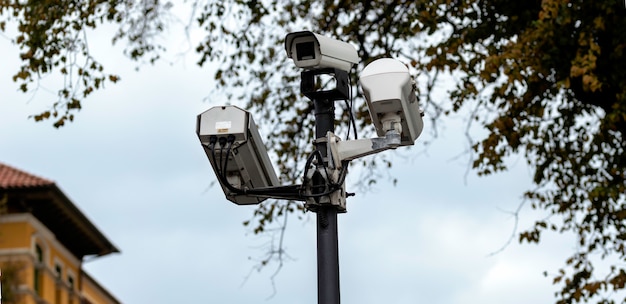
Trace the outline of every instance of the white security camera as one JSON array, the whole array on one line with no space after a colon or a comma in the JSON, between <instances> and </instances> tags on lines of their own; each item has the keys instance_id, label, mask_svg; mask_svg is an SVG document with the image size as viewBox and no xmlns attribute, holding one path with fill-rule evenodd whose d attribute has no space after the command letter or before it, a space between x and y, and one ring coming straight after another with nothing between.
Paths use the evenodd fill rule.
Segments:
<instances>
[{"instance_id":1,"label":"white security camera","mask_svg":"<svg viewBox=\"0 0 626 304\"><path fill-rule=\"evenodd\" d=\"M288 34L285 39L285 46L288 57L292 59L297 67L308 69L335 68L349 72L353 65L359 62L359 58L356 49L348 43L330 38L308 31L301 31Z\"/></svg>"},{"instance_id":2,"label":"white security camera","mask_svg":"<svg viewBox=\"0 0 626 304\"><path fill-rule=\"evenodd\" d=\"M383 58L374 61L366 66L361 73L360 80L368 106L372 120L375 126L378 136L385 136L391 132L401 134L401 146L412 145L422 132L423 127L422 112L419 107L413 81L406 66L398 60Z\"/></svg>"},{"instance_id":3,"label":"white security camera","mask_svg":"<svg viewBox=\"0 0 626 304\"><path fill-rule=\"evenodd\" d=\"M246 190L263 188L275 186L279 184L278 180L269 158L267 151L259 134L258 129L251 115L246 111L235 106L220 106L211 108L197 116L196 131L223 190L227 199L239 205L256 204L261 202L267 198L244 194Z\"/></svg>"}]
</instances>

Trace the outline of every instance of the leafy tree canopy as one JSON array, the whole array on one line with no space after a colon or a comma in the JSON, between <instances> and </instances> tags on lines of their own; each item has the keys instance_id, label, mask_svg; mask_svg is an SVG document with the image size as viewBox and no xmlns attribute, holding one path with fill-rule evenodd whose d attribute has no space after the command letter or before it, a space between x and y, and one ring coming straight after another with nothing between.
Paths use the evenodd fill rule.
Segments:
<instances>
[{"instance_id":1,"label":"leafy tree canopy","mask_svg":"<svg viewBox=\"0 0 626 304\"><path fill-rule=\"evenodd\" d=\"M521 242L540 242L542 232L549 230L577 235L578 246L553 280L561 289L556 298L557 303L574 303L595 299L604 303L613 303L605 297L626 286L624 262L597 269L596 256L626 261L625 149L626 113L626 11L623 1L542 0L519 1L487 0L376 1L310 0L196 1L186 3L193 8L195 25L205 30L206 37L196 47L200 66L210 63L221 65L215 75L220 90L231 98L248 101L246 105L274 125L269 144L277 149L281 176L292 181L300 176L292 169L299 167L311 139L312 105L300 101L298 72L286 58L283 47L285 33L308 29L355 43L364 65L377 58L390 56L402 59L420 76L421 98L430 118L469 108L470 118L489 132L483 137L473 139L473 167L480 176L506 170L506 157L523 153L534 174L534 187L524 194L534 208L546 211L546 217L518 235ZM33 116L36 121L51 118L57 127L72 119L90 93L103 87L104 82L118 82L119 76L104 72L104 68L89 52L85 30L108 22L120 26L112 42L124 41L127 45L126 52L132 59L154 62L164 49L153 40L165 27L170 4L155 0L128 0L22 1L0 0L0 31L16 25L18 34L11 40L21 51L21 67L12 78L23 92L35 89L39 77L55 72L63 74L66 80L50 110ZM276 218L300 207L276 202L262 205L254 212L255 231L260 232ZM442 100L432 97L436 83L454 79L454 85ZM359 125L369 124L368 115L361 102L356 114ZM373 164L386 161L379 158Z\"/></svg>"}]
</instances>

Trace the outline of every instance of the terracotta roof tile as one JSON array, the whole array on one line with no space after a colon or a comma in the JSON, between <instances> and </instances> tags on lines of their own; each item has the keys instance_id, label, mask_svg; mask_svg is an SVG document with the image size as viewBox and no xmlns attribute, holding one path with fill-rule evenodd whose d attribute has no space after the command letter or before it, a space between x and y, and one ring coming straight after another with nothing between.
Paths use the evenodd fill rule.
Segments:
<instances>
[{"instance_id":1,"label":"terracotta roof tile","mask_svg":"<svg viewBox=\"0 0 626 304\"><path fill-rule=\"evenodd\" d=\"M33 175L24 171L20 170L4 164L0 162L0 189L19 188L25 188L42 186L53 185L54 183L53 181Z\"/></svg>"}]
</instances>

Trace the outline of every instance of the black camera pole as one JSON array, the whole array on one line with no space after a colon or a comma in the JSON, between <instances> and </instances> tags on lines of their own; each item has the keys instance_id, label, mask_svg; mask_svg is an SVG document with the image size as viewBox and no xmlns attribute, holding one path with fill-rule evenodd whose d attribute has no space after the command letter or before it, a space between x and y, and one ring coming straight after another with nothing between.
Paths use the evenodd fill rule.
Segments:
<instances>
[{"instance_id":1,"label":"black camera pole","mask_svg":"<svg viewBox=\"0 0 626 304\"><path fill-rule=\"evenodd\" d=\"M318 304L340 304L339 272L338 251L337 206L333 205L323 205L316 210L317 220L317 253L318 275ZM328 131L334 131L334 124L328 122L334 122L334 102L325 100L314 101L314 106L316 118L315 130L316 138L325 137ZM322 154L325 159L327 158L326 151L326 143L316 143L317 148Z\"/></svg>"},{"instance_id":2,"label":"black camera pole","mask_svg":"<svg viewBox=\"0 0 626 304\"><path fill-rule=\"evenodd\" d=\"M349 96L349 83L348 72L337 69L322 69L302 72L301 92L313 101L315 116L315 142L316 150L320 152L323 158L323 164L317 163L318 168L322 166L328 166L327 143L326 144L327 132L334 132L335 127L334 102L338 100L347 100ZM309 210L316 212L317 222L317 255L318 277L318 304L340 304L340 292L337 219L338 211L338 202L309 206ZM331 90L323 91L316 90L319 86L315 81L316 76L321 74L331 75L335 77L337 87ZM313 177L314 186L325 186L317 183ZM327 181L320 181L319 183L327 183Z\"/></svg>"}]
</instances>

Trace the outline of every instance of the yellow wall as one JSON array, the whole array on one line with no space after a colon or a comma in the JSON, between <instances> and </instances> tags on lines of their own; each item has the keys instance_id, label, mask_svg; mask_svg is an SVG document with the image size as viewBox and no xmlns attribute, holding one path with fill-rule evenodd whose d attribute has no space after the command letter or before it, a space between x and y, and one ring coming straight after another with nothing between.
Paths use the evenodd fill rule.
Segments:
<instances>
[{"instance_id":1,"label":"yellow wall","mask_svg":"<svg viewBox=\"0 0 626 304\"><path fill-rule=\"evenodd\" d=\"M85 277L81 279L80 261L75 257L55 239L53 234L43 225L30 215L13 216L10 221L4 220L0 222L0 267L6 262L18 260L22 262L20 273L20 284L26 285L29 291L25 294L21 295L19 304L36 304L35 287L35 272L39 273L40 288L39 297L50 304L79 304L79 294L83 294L87 299L95 304L102 304L117 303L102 291L98 284ZM43 265L36 270L36 255L35 244L39 245L43 252ZM61 277L57 278L56 265L61 265ZM73 278L73 287L71 292L68 278L71 274ZM3 215L4 219L12 215ZM80 283L84 284L81 291Z\"/></svg>"},{"instance_id":2,"label":"yellow wall","mask_svg":"<svg viewBox=\"0 0 626 304\"><path fill-rule=\"evenodd\" d=\"M0 223L0 249L17 248L30 248L30 236L32 232L32 227L28 223L24 222L11 222L7 223Z\"/></svg>"}]
</instances>

